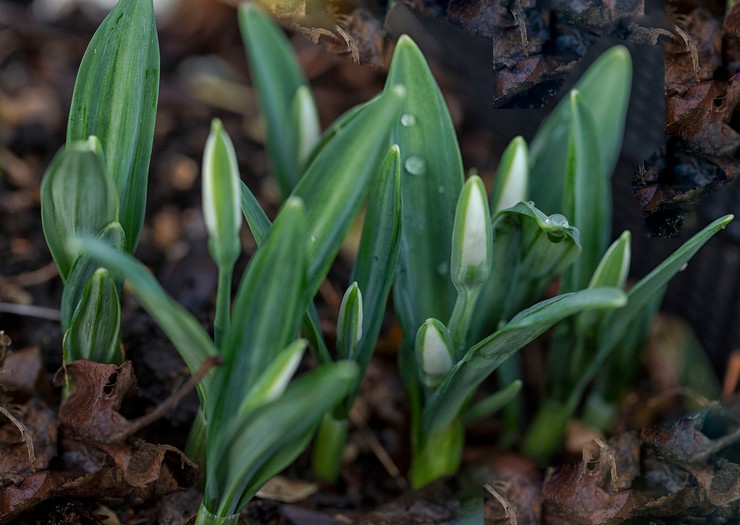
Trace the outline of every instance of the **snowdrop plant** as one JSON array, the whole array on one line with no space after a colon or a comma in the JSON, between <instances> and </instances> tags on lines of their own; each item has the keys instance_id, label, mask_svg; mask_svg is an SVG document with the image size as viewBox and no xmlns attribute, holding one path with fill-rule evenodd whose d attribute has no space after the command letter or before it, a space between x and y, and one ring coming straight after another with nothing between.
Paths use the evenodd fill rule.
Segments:
<instances>
[{"instance_id":1,"label":"snowdrop plant","mask_svg":"<svg viewBox=\"0 0 740 525\"><path fill-rule=\"evenodd\" d=\"M190 313L174 302L138 261L109 243L84 231L66 237L66 246L126 280L133 292L171 340L193 374L209 359L218 357L223 365L207 374L197 387L202 404L188 443L191 454L203 462L206 473L203 501L195 523L236 523L240 511L266 481L294 460L309 442L325 414L340 405L358 385L358 364L370 357L360 343L367 331L357 312L369 305L375 309L388 298L374 284L366 287L366 301L362 300L358 287L349 289L341 323L344 328L340 360L322 359L327 350L317 326L311 302L339 250L345 236L370 192L370 210L380 197L397 189L397 149L389 146L388 136L405 94L403 87L393 86L328 129L322 138L312 126L312 98L300 85L294 97L296 141L287 144L295 149L298 178L288 187L288 196L272 224L246 186L240 180L233 144L220 121L214 120L203 154L203 211L209 239L209 249L219 271L213 341ZM239 16L245 35L255 32L273 55L290 48L274 23L254 5L241 6ZM259 246L251 258L232 302L231 287L235 261L241 253L239 233L243 215ZM319 363L315 370L291 380L310 342ZM362 285L376 278L377 269L368 267L357 271L356 281ZM294 77L292 66L277 63L277 80ZM380 234L368 232L365 250L376 250ZM384 200L375 213L383 213L387 206ZM299 337L302 326L307 339Z\"/></svg>"},{"instance_id":2,"label":"snowdrop plant","mask_svg":"<svg viewBox=\"0 0 740 525\"><path fill-rule=\"evenodd\" d=\"M119 339L121 318L120 304L121 282L110 270L96 265L79 250L70 247L67 240L81 234L95 235L128 252L132 252L137 244L144 216L147 180L153 138L159 79L159 52L152 3L148 1L121 0L101 24L92 39L83 58L75 84L67 130L67 141L45 173L41 188L42 224L49 249L65 284L61 308L61 319L64 336L64 362L82 358L109 363L122 361Z\"/></svg>"}]
</instances>

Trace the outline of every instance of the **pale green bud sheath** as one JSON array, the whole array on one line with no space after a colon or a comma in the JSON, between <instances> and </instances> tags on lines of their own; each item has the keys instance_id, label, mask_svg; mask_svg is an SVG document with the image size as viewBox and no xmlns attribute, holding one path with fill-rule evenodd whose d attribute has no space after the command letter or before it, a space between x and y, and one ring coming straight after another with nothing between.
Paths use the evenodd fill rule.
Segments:
<instances>
[{"instance_id":1,"label":"pale green bud sheath","mask_svg":"<svg viewBox=\"0 0 740 525\"><path fill-rule=\"evenodd\" d=\"M492 262L492 229L487 194L482 180L473 174L464 185L458 200L453 231L451 257L451 277L458 294L452 315L448 324L451 332L457 357L461 357L461 352L465 350L467 334L475 302L482 286L487 280L490 274Z\"/></svg>"},{"instance_id":2,"label":"pale green bud sheath","mask_svg":"<svg viewBox=\"0 0 740 525\"><path fill-rule=\"evenodd\" d=\"M315 102L309 88L305 85L297 88L293 101L293 112L296 123L297 138L296 145L297 149L296 153L298 166L304 170L314 148L319 141L321 134L319 119Z\"/></svg>"},{"instance_id":3,"label":"pale green bud sheath","mask_svg":"<svg viewBox=\"0 0 740 525\"><path fill-rule=\"evenodd\" d=\"M343 359L354 359L357 353L359 342L362 337L363 315L363 305L361 292L356 282L353 282L344 294L339 313L337 323L337 353Z\"/></svg>"},{"instance_id":4,"label":"pale green bud sheath","mask_svg":"<svg viewBox=\"0 0 740 525\"><path fill-rule=\"evenodd\" d=\"M223 334L229 327L231 283L233 267L241 251L239 232L242 221L240 206L239 171L233 145L220 120L214 119L204 150L202 186L204 220L209 234L209 250L218 267L219 274L215 326L215 342L218 347Z\"/></svg>"},{"instance_id":5,"label":"pale green bud sheath","mask_svg":"<svg viewBox=\"0 0 740 525\"><path fill-rule=\"evenodd\" d=\"M518 203L527 199L529 187L529 157L527 144L523 137L519 136L514 138L504 151L496 173L495 183L490 202L491 208L494 214L501 210L513 207Z\"/></svg>"},{"instance_id":6,"label":"pale green bud sheath","mask_svg":"<svg viewBox=\"0 0 740 525\"><path fill-rule=\"evenodd\" d=\"M416 336L415 349L421 380L428 388L435 388L442 382L454 365L453 356L452 338L447 328L439 320L431 318L426 320L419 329Z\"/></svg>"}]
</instances>

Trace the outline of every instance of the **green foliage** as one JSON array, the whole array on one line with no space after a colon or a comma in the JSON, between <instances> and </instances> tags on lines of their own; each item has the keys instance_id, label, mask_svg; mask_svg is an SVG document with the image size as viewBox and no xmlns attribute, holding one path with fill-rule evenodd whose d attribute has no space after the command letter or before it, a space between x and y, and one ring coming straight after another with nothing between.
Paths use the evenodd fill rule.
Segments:
<instances>
[{"instance_id":1,"label":"green foliage","mask_svg":"<svg viewBox=\"0 0 740 525\"><path fill-rule=\"evenodd\" d=\"M289 195L303 173L308 154L319 137L319 128L315 105L306 81L288 41L283 33L263 10L252 3L243 3L239 9L239 22L253 82L265 122L268 150L277 182L284 196Z\"/></svg>"},{"instance_id":2,"label":"green foliage","mask_svg":"<svg viewBox=\"0 0 740 525\"><path fill-rule=\"evenodd\" d=\"M44 175L41 192L42 222L47 243L65 285L61 308L65 362L82 358L105 362L120 362L119 338L121 317L120 284L111 272L92 263L70 240L79 236L96 235L120 249L133 250L138 240L144 217L147 180L153 138L159 79L159 54L152 1L120 0L95 33L83 58L75 83L67 131L67 144L57 155Z\"/></svg>"},{"instance_id":3,"label":"green foliage","mask_svg":"<svg viewBox=\"0 0 740 525\"><path fill-rule=\"evenodd\" d=\"M629 231L609 246L611 216L610 176L619 153L631 75L629 55L617 46L599 58L545 122L529 148L523 137L515 137L502 156L491 195L476 174L464 181L459 147L445 101L418 47L405 35L397 43L384 92L343 114L321 135L314 100L285 36L265 13L251 3L239 7L239 23L266 128L267 147L284 202L273 223L240 177L233 144L220 121L214 119L203 157L203 209L210 251L219 273L213 341L192 314L175 302L131 254L141 230L158 82L158 56L151 1L120 0L95 36L82 64L75 91L67 145L50 165L42 185L42 219L49 248L66 284L62 301L65 359L119 360L123 280L177 348L192 374L217 356L222 366L208 372L197 386L202 406L190 437L191 449L205 465L205 493L196 524L231 523L265 482L296 459L318 430L313 459L316 474L332 483L339 475L350 410L377 342L392 287L396 312L403 334L398 367L409 397L412 456L409 479L415 488L458 470L465 441L465 426L506 407L521 389L512 357L552 327L548 391L524 441L525 451L544 460L558 448L566 424L590 393L586 407L612 407L624 384L607 378L619 366L626 377L668 281L732 216L716 220L630 289L625 289L631 255ZM361 209L366 208L360 246L338 316L334 356L323 338L313 300ZM231 290L235 263L241 255L240 229L244 218L257 244L232 300ZM499 369L499 391L477 395L479 387ZM309 347L317 366L292 380ZM558 281L561 294L547 292Z\"/></svg>"},{"instance_id":4,"label":"green foliage","mask_svg":"<svg viewBox=\"0 0 740 525\"><path fill-rule=\"evenodd\" d=\"M126 250L132 252L137 243L144 219L148 172L152 146L157 103L160 69L159 51L152 0L120 0L102 23L90 42L79 69L72 99L67 132L67 146L95 135L100 140L105 158L107 171L116 187L120 204L120 222L126 237Z\"/></svg>"}]
</instances>

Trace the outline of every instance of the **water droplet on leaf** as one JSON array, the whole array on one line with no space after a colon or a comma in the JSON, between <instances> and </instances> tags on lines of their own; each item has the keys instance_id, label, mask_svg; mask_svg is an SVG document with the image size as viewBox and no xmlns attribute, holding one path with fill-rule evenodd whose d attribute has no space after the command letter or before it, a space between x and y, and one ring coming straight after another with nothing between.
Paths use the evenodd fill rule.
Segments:
<instances>
[{"instance_id":1,"label":"water droplet on leaf","mask_svg":"<svg viewBox=\"0 0 740 525\"><path fill-rule=\"evenodd\" d=\"M405 113L401 115L400 119L402 126L406 127L410 127L416 124L416 118L413 114L409 113Z\"/></svg>"},{"instance_id":2,"label":"water droplet on leaf","mask_svg":"<svg viewBox=\"0 0 740 525\"><path fill-rule=\"evenodd\" d=\"M548 217L545 221L547 225L562 227L566 227L570 225L566 217L561 214L553 214Z\"/></svg>"},{"instance_id":3,"label":"water droplet on leaf","mask_svg":"<svg viewBox=\"0 0 740 525\"><path fill-rule=\"evenodd\" d=\"M421 157L414 155L407 158L404 164L406 171L413 175L423 175L426 171L426 161Z\"/></svg>"}]
</instances>

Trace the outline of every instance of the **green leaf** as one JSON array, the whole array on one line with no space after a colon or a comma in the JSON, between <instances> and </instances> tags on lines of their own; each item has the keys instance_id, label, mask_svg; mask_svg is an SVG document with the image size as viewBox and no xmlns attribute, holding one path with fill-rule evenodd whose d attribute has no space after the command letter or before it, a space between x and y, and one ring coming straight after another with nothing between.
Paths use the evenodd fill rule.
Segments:
<instances>
[{"instance_id":1,"label":"green leaf","mask_svg":"<svg viewBox=\"0 0 740 525\"><path fill-rule=\"evenodd\" d=\"M340 308L337 323L337 335L336 344L338 356L342 359L348 359L355 360L359 343L363 335L362 331L363 327L363 305L362 294L356 282L353 282L344 294Z\"/></svg>"},{"instance_id":2,"label":"green leaf","mask_svg":"<svg viewBox=\"0 0 740 525\"><path fill-rule=\"evenodd\" d=\"M608 179L613 171L620 153L632 78L632 67L629 53L624 46L614 46L599 57L573 87L582 94L584 104L593 118L600 157L601 174ZM569 96L565 96L542 124L530 145L531 189L530 197L545 214L561 212L563 190L568 161L568 153L570 110Z\"/></svg>"},{"instance_id":3,"label":"green leaf","mask_svg":"<svg viewBox=\"0 0 740 525\"><path fill-rule=\"evenodd\" d=\"M267 145L275 176L284 197L288 195L301 177L302 171L299 152L301 148L301 130L294 119L293 105L298 89L307 83L288 40L270 16L253 2L243 2L239 8L239 23L253 84L257 93L260 108L266 125Z\"/></svg>"},{"instance_id":4,"label":"green leaf","mask_svg":"<svg viewBox=\"0 0 740 525\"><path fill-rule=\"evenodd\" d=\"M144 218L148 171L152 147L158 93L160 68L159 53L152 0L120 0L99 27L89 44L79 69L72 100L67 133L67 146L93 135L99 137L105 156L107 170L117 187L121 215L117 219L121 224L126 235L126 249L131 252L137 244Z\"/></svg>"},{"instance_id":5,"label":"green leaf","mask_svg":"<svg viewBox=\"0 0 740 525\"><path fill-rule=\"evenodd\" d=\"M55 157L44 175L41 186L41 204L42 222L45 238L62 279L66 281L78 255L78 251L68 245L67 241L81 234L97 235L118 216L118 202L115 187L107 175L103 160L96 152L94 140L77 142L60 150Z\"/></svg>"},{"instance_id":6,"label":"green leaf","mask_svg":"<svg viewBox=\"0 0 740 525\"><path fill-rule=\"evenodd\" d=\"M275 357L267 366L243 400L238 414L243 417L263 405L280 397L285 391L302 358L307 345L305 340L299 339L289 345L279 353Z\"/></svg>"},{"instance_id":7,"label":"green leaf","mask_svg":"<svg viewBox=\"0 0 740 525\"><path fill-rule=\"evenodd\" d=\"M202 192L204 218L209 234L209 248L212 256L219 267L232 268L241 252L241 243L239 233L242 221L240 206L241 197L239 184L240 179L236 156L233 145L220 120L214 119L211 126L211 131L206 143L203 158L203 169Z\"/></svg>"},{"instance_id":8,"label":"green leaf","mask_svg":"<svg viewBox=\"0 0 740 525\"><path fill-rule=\"evenodd\" d=\"M365 220L359 248L351 279L357 283L363 295L363 335L356 359L363 375L376 345L394 278L400 250L401 220L400 163L400 150L395 144L389 151L372 185L365 214Z\"/></svg>"},{"instance_id":9,"label":"green leaf","mask_svg":"<svg viewBox=\"0 0 740 525\"><path fill-rule=\"evenodd\" d=\"M310 165L291 195L302 198L306 206L307 259L308 264L306 292L308 301L317 291L326 276L348 230L361 209L373 177L377 172L389 146L388 139L389 131L396 120L404 97L404 88L394 86L370 103L327 143Z\"/></svg>"},{"instance_id":10,"label":"green leaf","mask_svg":"<svg viewBox=\"0 0 740 525\"><path fill-rule=\"evenodd\" d=\"M612 288L594 288L568 294L564 294L541 302L521 312L502 328L470 349L456 365L425 406L423 415L424 419L424 433L428 435L437 432L451 424L459 415L466 402L481 382L491 374L500 364L557 322L564 318L587 309L597 309L616 308L624 305L626 300L625 292Z\"/></svg>"},{"instance_id":11,"label":"green leaf","mask_svg":"<svg viewBox=\"0 0 740 525\"><path fill-rule=\"evenodd\" d=\"M243 213L257 245L259 246L270 228L272 224L257 200L249 188L241 181L241 205ZM321 331L318 326L318 314L313 303L309 305L303 320L303 325L304 335L309 341L315 351L315 356L319 362L326 363L332 361Z\"/></svg>"},{"instance_id":12,"label":"green leaf","mask_svg":"<svg viewBox=\"0 0 740 525\"><path fill-rule=\"evenodd\" d=\"M69 274L63 290L61 304L61 318L62 329L65 333L69 327L75 311L81 299L85 287L99 266L86 253L81 253L76 259ZM105 227L98 237L117 249L122 250L125 243L123 230L118 222L113 222ZM117 282L120 294L120 283ZM116 277L116 281L120 280Z\"/></svg>"},{"instance_id":13,"label":"green leaf","mask_svg":"<svg viewBox=\"0 0 740 525\"><path fill-rule=\"evenodd\" d=\"M478 298L470 333L474 342L496 330L501 321L509 319L517 312L535 302L550 284L577 258L581 251L578 230L569 224L564 216L556 214L548 217L528 202L520 202L513 207L499 212L493 217L493 260L491 274Z\"/></svg>"},{"instance_id":14,"label":"green leaf","mask_svg":"<svg viewBox=\"0 0 740 525\"><path fill-rule=\"evenodd\" d=\"M133 292L144 307L155 320L179 352L192 374L196 374L205 360L218 354L208 335L197 320L187 310L177 303L166 293L144 265L128 254L118 250L102 240L86 236L73 241L77 248L83 250L93 260L126 279ZM198 390L204 404L210 383L213 374L209 373L198 383Z\"/></svg>"},{"instance_id":15,"label":"green leaf","mask_svg":"<svg viewBox=\"0 0 740 525\"><path fill-rule=\"evenodd\" d=\"M578 290L586 287L608 245L611 229L611 184L608 175L600 172L599 167L600 160L595 128L589 112L578 91L571 91L570 121L569 162L563 195L563 214L570 219L573 225L579 229L582 249L581 255L566 272L561 283L561 290L566 292Z\"/></svg>"},{"instance_id":16,"label":"green leaf","mask_svg":"<svg viewBox=\"0 0 740 525\"><path fill-rule=\"evenodd\" d=\"M529 156L527 144L523 137L519 136L513 139L504 151L498 167L494 181L494 187L490 197L490 207L493 213L512 207L519 202L527 200L529 189Z\"/></svg>"},{"instance_id":17,"label":"green leaf","mask_svg":"<svg viewBox=\"0 0 740 525\"><path fill-rule=\"evenodd\" d=\"M297 336L300 318L306 306L302 304L302 295L305 278L305 217L303 204L300 199L290 198L284 204L268 234L251 259L239 286L233 308L233 322L224 337L223 344L220 349L225 362L216 372L212 393L213 404L207 407L208 440L227 419L237 413L247 394L254 386L263 372L275 358L276 353L286 347Z\"/></svg>"},{"instance_id":18,"label":"green leaf","mask_svg":"<svg viewBox=\"0 0 740 525\"><path fill-rule=\"evenodd\" d=\"M639 316L643 309L655 295L660 293L668 283L708 240L732 221L734 215L727 215L714 221L692 237L633 287L629 290L627 303L625 307L605 315L600 332L598 352L581 379L580 386L576 390L579 397L596 372L602 365L604 361L618 344L631 322Z\"/></svg>"},{"instance_id":19,"label":"green leaf","mask_svg":"<svg viewBox=\"0 0 740 525\"><path fill-rule=\"evenodd\" d=\"M589 287L604 286L613 286L624 289L630 266L631 254L631 233L626 230L620 236L617 240L612 243L603 256L589 282Z\"/></svg>"},{"instance_id":20,"label":"green leaf","mask_svg":"<svg viewBox=\"0 0 740 525\"><path fill-rule=\"evenodd\" d=\"M261 467L270 462L281 467L293 460L301 451L291 445L312 435L324 414L333 408L351 389L357 377L357 365L347 361L323 365L292 383L281 397L263 406L245 417L233 417L218 431L218 441L213 444L214 455L209 459L205 495L206 506L213 513L223 516L234 514L241 510L238 506L245 504L241 495L257 492L256 481L262 482L275 472L262 472Z\"/></svg>"},{"instance_id":21,"label":"green leaf","mask_svg":"<svg viewBox=\"0 0 740 525\"><path fill-rule=\"evenodd\" d=\"M399 146L401 153L401 192L403 204L401 248L394 294L395 308L405 334L410 339L426 318L448 319L457 294L449 278L450 248L456 204L463 185L463 170L460 152L451 118L442 95L420 50L408 36L402 36L397 42L387 80L387 86L399 84L406 88L407 94L400 119L396 122L393 132L393 141Z\"/></svg>"},{"instance_id":22,"label":"green leaf","mask_svg":"<svg viewBox=\"0 0 740 525\"><path fill-rule=\"evenodd\" d=\"M268 217L262 208L254 195L248 187L243 181L239 181L240 183L241 199L240 203L243 214L247 222L249 228L255 240L255 243L259 246L269 230L272 224Z\"/></svg>"},{"instance_id":23,"label":"green leaf","mask_svg":"<svg viewBox=\"0 0 740 525\"><path fill-rule=\"evenodd\" d=\"M64 350L65 364L80 358L102 363L121 363L120 342L121 309L116 285L109 271L103 268L98 268L85 287L76 310L64 338Z\"/></svg>"},{"instance_id":24,"label":"green leaf","mask_svg":"<svg viewBox=\"0 0 740 525\"><path fill-rule=\"evenodd\" d=\"M522 384L521 380L515 380L510 384L497 392L477 402L464 413L463 418L463 424L466 426L489 417L494 413L500 410L513 400L521 390Z\"/></svg>"}]
</instances>

